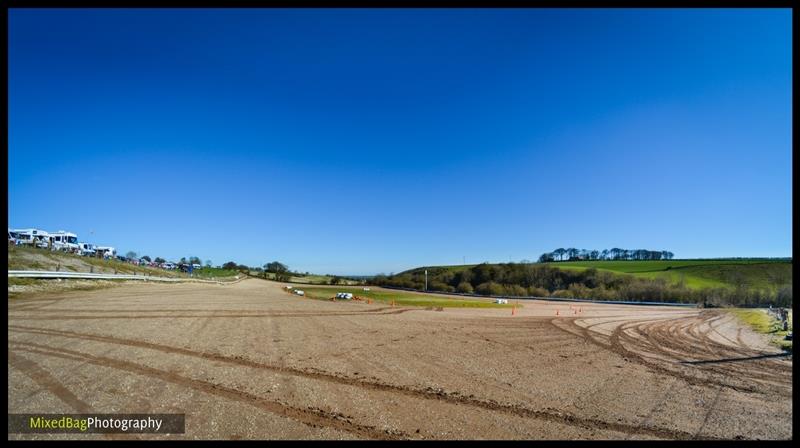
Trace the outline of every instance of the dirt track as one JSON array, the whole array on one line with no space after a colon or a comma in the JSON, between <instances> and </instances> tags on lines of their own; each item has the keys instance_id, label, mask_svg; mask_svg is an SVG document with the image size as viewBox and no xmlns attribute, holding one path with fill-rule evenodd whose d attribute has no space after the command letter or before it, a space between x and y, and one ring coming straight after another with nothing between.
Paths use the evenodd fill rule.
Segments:
<instances>
[{"instance_id":1,"label":"dirt track","mask_svg":"<svg viewBox=\"0 0 800 448\"><path fill-rule=\"evenodd\" d=\"M128 285L106 290L67 293L9 301L8 412L186 413L186 434L153 436L149 438L280 439L680 439L708 438L789 439L792 431L792 361L722 311L606 305L578 305L552 302L529 302L513 316L507 309L448 309L441 311L303 299L283 292L278 283L250 279L233 285ZM136 436L82 435L86 438L128 438ZM66 438L62 435L36 435L40 438Z\"/></svg>"}]
</instances>

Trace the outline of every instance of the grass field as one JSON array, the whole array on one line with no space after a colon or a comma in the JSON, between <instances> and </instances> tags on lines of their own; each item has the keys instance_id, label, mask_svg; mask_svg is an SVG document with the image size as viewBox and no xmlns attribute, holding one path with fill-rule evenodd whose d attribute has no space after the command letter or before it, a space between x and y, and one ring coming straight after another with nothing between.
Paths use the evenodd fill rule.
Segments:
<instances>
[{"instance_id":1,"label":"grass field","mask_svg":"<svg viewBox=\"0 0 800 448\"><path fill-rule=\"evenodd\" d=\"M742 283L749 288L774 289L778 285L792 282L792 261L784 259L695 259L697 260L629 261L570 261L546 263L546 265L566 270L582 270L590 268L617 274L628 274L641 278L662 278L672 283L684 282L688 288L699 289L709 287L733 287L738 283ZM428 267L426 269L444 269L455 272L477 266L476 265L460 265ZM406 272L424 270L424 267L414 269Z\"/></svg>"},{"instance_id":2,"label":"grass field","mask_svg":"<svg viewBox=\"0 0 800 448\"><path fill-rule=\"evenodd\" d=\"M789 311L788 326L788 331L784 331L780 325L780 321L774 318L764 309L746 309L739 308L730 311L739 318L743 322L747 324L755 331L759 333L770 335L772 343L787 350L792 350L792 341L788 341L784 339L787 334L792 331L792 314L791 310Z\"/></svg>"},{"instance_id":3,"label":"grass field","mask_svg":"<svg viewBox=\"0 0 800 448\"><path fill-rule=\"evenodd\" d=\"M325 275L310 274L308 275L294 275L290 277L289 282L292 283L319 285L329 285L332 278L331 276ZM343 285L358 285L362 283L354 280L343 279L341 281ZM249 274L253 277L264 278L264 272L250 271ZM266 273L266 278L269 280L275 280L275 273Z\"/></svg>"},{"instance_id":4,"label":"grass field","mask_svg":"<svg viewBox=\"0 0 800 448\"><path fill-rule=\"evenodd\" d=\"M378 302L389 303L393 301L399 306L448 307L489 308L509 308L515 305L512 300L509 304L496 304L489 300L471 299L459 299L401 291L395 291L373 288L365 292L362 287L318 288L311 287L307 288L301 288L307 297L314 299L329 299L339 292L347 292L359 297L371 299Z\"/></svg>"},{"instance_id":5,"label":"grass field","mask_svg":"<svg viewBox=\"0 0 800 448\"><path fill-rule=\"evenodd\" d=\"M675 260L653 261L590 261L547 263L561 269L582 269L593 268L606 271L629 274L643 278L663 278L674 283L684 281L689 288L717 287L733 287L739 282L750 288L774 289L776 285L785 281L792 282L792 262L785 260L754 259L730 260Z\"/></svg>"}]
</instances>

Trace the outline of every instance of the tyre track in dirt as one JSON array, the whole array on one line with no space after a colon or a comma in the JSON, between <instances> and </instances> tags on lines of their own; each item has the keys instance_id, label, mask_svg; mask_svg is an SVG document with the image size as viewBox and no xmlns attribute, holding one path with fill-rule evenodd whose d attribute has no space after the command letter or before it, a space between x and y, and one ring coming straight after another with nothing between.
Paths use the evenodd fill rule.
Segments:
<instances>
[{"instance_id":1,"label":"tyre track in dirt","mask_svg":"<svg viewBox=\"0 0 800 448\"><path fill-rule=\"evenodd\" d=\"M577 417L554 409L534 410L515 404L505 404L489 399L481 399L462 395L458 392L446 392L442 389L429 387L421 389L344 376L311 368L303 369L263 363L250 360L237 356L232 357L218 354L202 352L143 341L57 330L9 325L11 331L88 340L151 349L174 354L179 354L276 372L281 374L292 375L333 383L365 388L376 391L394 393L416 398L441 401L458 405L462 405L524 417L549 421L592 429L609 430L635 435L645 435L668 439L676 439L685 440L694 438L693 434L683 431L654 427L642 427L616 422L608 422L598 419ZM15 343L35 345L27 342L15 341ZM48 346L40 346L44 349L54 349Z\"/></svg>"},{"instance_id":2,"label":"tyre track in dirt","mask_svg":"<svg viewBox=\"0 0 800 448\"><path fill-rule=\"evenodd\" d=\"M95 313L99 314L112 313L120 313L133 312L137 313L180 312L215 313L245 313L261 315L267 314L276 316L285 315L318 315L325 314L318 311L310 311L306 312L300 311L272 311L265 313L262 311L250 311L238 309L220 309L202 308L190 309L186 308L172 309L145 309L143 310L130 308L124 309L85 309L87 308L77 309L54 309L38 310L40 309L29 310L25 309L24 311L36 311L42 313ZM359 314L366 313L379 313L383 311L393 310L397 312L397 308L389 307L376 308L358 311L348 311L347 313ZM333 312L329 315L338 315L339 312Z\"/></svg>"},{"instance_id":3,"label":"tyre track in dirt","mask_svg":"<svg viewBox=\"0 0 800 448\"><path fill-rule=\"evenodd\" d=\"M91 406L79 398L65 386L37 363L9 350L8 355L8 365L24 374L32 380L43 389L48 391L77 412L85 414L91 412Z\"/></svg>"},{"instance_id":4,"label":"tyre track in dirt","mask_svg":"<svg viewBox=\"0 0 800 448\"><path fill-rule=\"evenodd\" d=\"M722 344L710 338L710 333L722 323L723 316L707 311L696 317L683 316L674 318L651 318L647 319L597 322L585 327L578 324L576 318L558 318L550 320L553 326L571 334L578 335L595 344L626 358L632 359L659 373L679 378L693 385L730 388L738 391L791 396L791 366L774 363L752 362L747 366L731 366L729 362L722 365L692 366L688 370L683 362L687 359L711 359L753 356L756 351L749 347L741 345L733 346ZM594 326L612 323L622 322L613 329L607 344L601 340L606 337L591 330Z\"/></svg>"},{"instance_id":5,"label":"tyre track in dirt","mask_svg":"<svg viewBox=\"0 0 800 448\"><path fill-rule=\"evenodd\" d=\"M281 314L261 313L257 314L253 313L225 314L210 311L205 314L178 314L144 315L133 314L129 315L103 315L105 316L67 315L39 316L33 317L21 315L15 315L9 314L9 319L32 321L56 321L79 320L107 320L160 319L187 319L210 318L218 319L227 318L261 318L265 317L286 318L321 317L350 316L380 316L401 314L419 310L407 308L383 312L364 311L348 312L313 313L285 313Z\"/></svg>"},{"instance_id":6,"label":"tyre track in dirt","mask_svg":"<svg viewBox=\"0 0 800 448\"><path fill-rule=\"evenodd\" d=\"M396 430L384 430L352 422L351 418L342 414L330 412L314 407L309 407L305 409L294 407L279 401L271 401L257 395L222 385L179 375L175 373L117 359L93 355L73 350L57 348L41 344L31 343L20 344L9 341L11 349L47 356L79 361L100 366L129 372L175 384L251 405L277 415L297 421L313 428L324 427L340 430L362 437L381 440L408 439L408 435Z\"/></svg>"},{"instance_id":7,"label":"tyre track in dirt","mask_svg":"<svg viewBox=\"0 0 800 448\"><path fill-rule=\"evenodd\" d=\"M721 360L741 358L746 358L763 355L763 353L744 345L731 346L712 340L709 335L713 332L720 333L713 328L713 323L725 318L725 315L716 316L708 314L712 318L690 322L680 328L683 332L677 336L664 337L664 333L657 328L637 329L640 338L655 340L658 344L651 344L656 348L668 345L677 346L681 339L693 341L704 340L702 346L706 348L705 352L698 349L699 344L682 344L683 356L673 359L684 364L687 357L696 358L700 360ZM750 361L747 365L736 365L732 363L721 362L715 365L694 365L705 371L723 377L740 379L744 378L749 382L763 383L770 387L784 388L791 384L791 367L785 364L763 361L761 362Z\"/></svg>"},{"instance_id":8,"label":"tyre track in dirt","mask_svg":"<svg viewBox=\"0 0 800 448\"><path fill-rule=\"evenodd\" d=\"M695 434L695 437L699 437L702 432L705 428L710 417L716 408L717 404L722 393L724 389L723 387L720 387L715 395L715 397L710 406L704 417L703 421L699 428Z\"/></svg>"}]
</instances>

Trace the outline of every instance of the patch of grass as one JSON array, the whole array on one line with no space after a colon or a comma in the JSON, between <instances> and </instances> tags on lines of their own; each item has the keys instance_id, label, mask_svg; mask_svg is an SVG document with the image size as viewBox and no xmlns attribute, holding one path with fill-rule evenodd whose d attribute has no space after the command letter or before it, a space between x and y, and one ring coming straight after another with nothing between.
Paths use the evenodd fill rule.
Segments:
<instances>
[{"instance_id":1,"label":"patch of grass","mask_svg":"<svg viewBox=\"0 0 800 448\"><path fill-rule=\"evenodd\" d=\"M792 331L792 315L790 310L788 322L788 330L784 331L779 320L774 318L764 309L739 309L730 310L739 320L748 325L755 331L759 333L771 336L771 343L780 347L786 350L792 351L792 341L788 341L784 339L787 334Z\"/></svg>"},{"instance_id":2,"label":"patch of grass","mask_svg":"<svg viewBox=\"0 0 800 448\"><path fill-rule=\"evenodd\" d=\"M14 277L8 277L8 286L24 286L33 285L37 284L37 279L32 278Z\"/></svg>"},{"instance_id":3,"label":"patch of grass","mask_svg":"<svg viewBox=\"0 0 800 448\"><path fill-rule=\"evenodd\" d=\"M305 284L312 285L330 285L331 276L314 274L310 274L308 275L294 275L289 278L289 283ZM359 285L361 282L353 280L342 279L343 285ZM251 277L264 278L264 272L250 271ZM275 281L275 273L266 273L266 279Z\"/></svg>"},{"instance_id":4,"label":"patch of grass","mask_svg":"<svg viewBox=\"0 0 800 448\"><path fill-rule=\"evenodd\" d=\"M107 288L126 282L126 280L81 280L65 279L60 281L56 279L47 279L19 278L13 277L8 279L8 286L16 286L31 287L18 291L8 291L8 299L21 299L32 296L57 292L72 291L88 291Z\"/></svg>"},{"instance_id":5,"label":"patch of grass","mask_svg":"<svg viewBox=\"0 0 800 448\"><path fill-rule=\"evenodd\" d=\"M238 272L240 271L227 269L211 267L204 267L200 269L193 270L193 278L206 279L214 278L218 278L233 277L237 275L245 275Z\"/></svg>"},{"instance_id":6,"label":"patch of grass","mask_svg":"<svg viewBox=\"0 0 800 448\"><path fill-rule=\"evenodd\" d=\"M417 294L401 291L393 291L381 290L373 288L369 291L363 291L362 287L312 288L301 288L307 297L314 299L329 299L339 292L344 292L351 293L355 296L372 299L372 300L388 304L393 301L400 306L445 307L493 308L509 308L514 306L514 302L507 304L496 304L489 300L472 299L457 299L431 295ZM520 308L523 305L515 305Z\"/></svg>"}]
</instances>

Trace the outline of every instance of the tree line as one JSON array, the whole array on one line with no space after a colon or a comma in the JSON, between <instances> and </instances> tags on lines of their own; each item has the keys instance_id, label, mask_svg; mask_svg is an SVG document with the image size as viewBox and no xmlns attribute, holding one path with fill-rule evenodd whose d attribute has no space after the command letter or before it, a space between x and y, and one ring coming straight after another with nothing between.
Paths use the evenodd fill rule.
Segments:
<instances>
[{"instance_id":1,"label":"tree line","mask_svg":"<svg viewBox=\"0 0 800 448\"><path fill-rule=\"evenodd\" d=\"M145 261L150 262L154 262L160 264L165 263L168 261L161 257L152 258L148 255L138 256L137 252L133 251L128 251L125 256L127 258L132 260L138 258ZM177 264L194 264L201 265L202 263L201 258L196 256L192 256L188 257L181 257ZM205 267L212 267L212 261L210 260L205 260Z\"/></svg>"},{"instance_id":2,"label":"tree line","mask_svg":"<svg viewBox=\"0 0 800 448\"><path fill-rule=\"evenodd\" d=\"M663 278L649 279L636 277L628 274L618 274L591 268L583 270L564 270L548 265L517 263L490 264L484 263L457 272L446 268L428 268L428 290L444 292L474 293L489 296L524 296L570 298L602 300L644 301L679 303L694 303L706 306L792 306L792 287L790 278L776 283L775 288L769 289L748 287L746 283L739 283L731 288L715 288L693 289L688 287L683 280L670 282ZM421 290L425 289L425 276L423 268L394 275L378 275L372 278L370 283L377 286L387 286Z\"/></svg>"},{"instance_id":3,"label":"tree line","mask_svg":"<svg viewBox=\"0 0 800 448\"><path fill-rule=\"evenodd\" d=\"M570 248L559 248L551 252L547 252L541 255L538 260L541 263L547 262L564 261L589 260L669 260L675 257L673 253L665 250L661 251L641 249L634 250L617 248L598 250L593 250Z\"/></svg>"}]
</instances>

